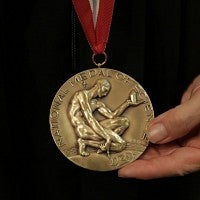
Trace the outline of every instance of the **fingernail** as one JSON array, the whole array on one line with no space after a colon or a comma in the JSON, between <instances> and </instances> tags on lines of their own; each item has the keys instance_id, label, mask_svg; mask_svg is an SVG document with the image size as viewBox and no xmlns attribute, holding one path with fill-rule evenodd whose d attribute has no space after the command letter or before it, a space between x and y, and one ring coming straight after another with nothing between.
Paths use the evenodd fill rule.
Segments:
<instances>
[{"instance_id":1,"label":"fingernail","mask_svg":"<svg viewBox=\"0 0 200 200\"><path fill-rule=\"evenodd\" d=\"M167 138L168 134L166 128L162 125L164 124L159 123L157 124L156 124L150 127L149 132L148 131L147 135L149 139L152 143L156 143L159 142L164 139Z\"/></svg>"}]
</instances>

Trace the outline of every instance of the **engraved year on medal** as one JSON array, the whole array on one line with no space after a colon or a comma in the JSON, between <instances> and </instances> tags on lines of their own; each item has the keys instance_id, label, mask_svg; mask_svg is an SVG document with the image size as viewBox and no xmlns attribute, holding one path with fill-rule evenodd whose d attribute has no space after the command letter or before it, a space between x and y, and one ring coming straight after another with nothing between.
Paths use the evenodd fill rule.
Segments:
<instances>
[{"instance_id":1,"label":"engraved year on medal","mask_svg":"<svg viewBox=\"0 0 200 200\"><path fill-rule=\"evenodd\" d=\"M98 67L80 72L69 79L60 87L53 100L51 105L49 118L51 133L56 144L60 151L71 161L77 165L84 168L97 171L109 171L118 169L136 160L144 152L147 147L149 142L146 136L146 132L149 122L154 116L153 107L148 95L139 83L131 77L124 73L113 69L105 68L100 68L107 61L107 56L104 52L109 32L109 28L112 16L114 4L114 0L100 0L98 5L94 8L90 0L73 0L73 4L77 13L89 43L94 53L93 57L93 61ZM101 63L97 63L94 57L98 54L103 54L106 59ZM94 21L93 10L98 8L97 22ZM105 23L105 20L111 19ZM91 23L90 27L87 23Z\"/></svg>"}]
</instances>

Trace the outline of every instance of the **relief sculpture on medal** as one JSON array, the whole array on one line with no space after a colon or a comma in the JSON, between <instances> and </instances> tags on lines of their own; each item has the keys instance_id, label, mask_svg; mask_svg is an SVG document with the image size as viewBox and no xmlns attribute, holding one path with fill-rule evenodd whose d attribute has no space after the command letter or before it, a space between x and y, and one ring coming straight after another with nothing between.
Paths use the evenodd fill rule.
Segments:
<instances>
[{"instance_id":1,"label":"relief sculpture on medal","mask_svg":"<svg viewBox=\"0 0 200 200\"><path fill-rule=\"evenodd\" d=\"M67 111L71 124L72 125L77 138L78 149L79 155L84 156L89 156L91 152L89 151L87 147L94 148L98 154L103 153L110 155L110 153L123 151L126 147L127 143L123 138L123 135L129 127L131 121L126 117L122 115L126 109L130 109L139 105L145 103L145 98L141 97L138 90L134 89L132 90L126 100L113 111L102 101L102 98L108 98L110 90L112 89L112 86L108 79L104 78L97 80L93 85L93 86L87 89L83 89L75 92L71 99L69 104L69 108ZM96 116L97 111L104 119L98 120Z\"/></svg>"}]
</instances>

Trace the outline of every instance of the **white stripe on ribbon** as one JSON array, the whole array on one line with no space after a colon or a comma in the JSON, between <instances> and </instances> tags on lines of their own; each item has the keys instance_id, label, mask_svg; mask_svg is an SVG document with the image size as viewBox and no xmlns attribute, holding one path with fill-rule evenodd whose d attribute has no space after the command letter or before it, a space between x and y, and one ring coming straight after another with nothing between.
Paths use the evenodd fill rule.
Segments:
<instances>
[{"instance_id":1,"label":"white stripe on ribbon","mask_svg":"<svg viewBox=\"0 0 200 200\"><path fill-rule=\"evenodd\" d=\"M101 0L89 0L90 6L92 11L93 17L94 29L96 26L97 19L99 8L99 1Z\"/></svg>"}]
</instances>

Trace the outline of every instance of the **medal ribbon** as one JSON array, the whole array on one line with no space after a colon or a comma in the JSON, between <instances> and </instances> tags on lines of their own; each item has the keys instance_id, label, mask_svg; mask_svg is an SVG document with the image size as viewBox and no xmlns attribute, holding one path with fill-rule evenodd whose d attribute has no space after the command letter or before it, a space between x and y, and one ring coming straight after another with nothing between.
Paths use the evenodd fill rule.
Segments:
<instances>
[{"instance_id":1,"label":"medal ribbon","mask_svg":"<svg viewBox=\"0 0 200 200\"><path fill-rule=\"evenodd\" d=\"M79 19L82 26L84 32L91 48L94 54L94 55L99 54L104 54L104 53L108 39L112 17L113 13L114 3L115 0L99 0L99 5L96 24L95 23L93 19L93 9L91 8L89 0L72 0L74 7Z\"/></svg>"}]
</instances>

